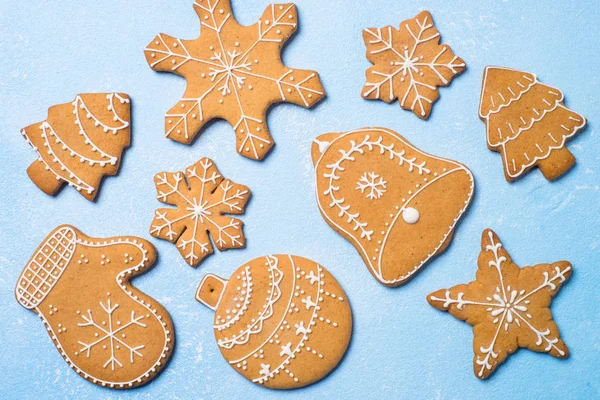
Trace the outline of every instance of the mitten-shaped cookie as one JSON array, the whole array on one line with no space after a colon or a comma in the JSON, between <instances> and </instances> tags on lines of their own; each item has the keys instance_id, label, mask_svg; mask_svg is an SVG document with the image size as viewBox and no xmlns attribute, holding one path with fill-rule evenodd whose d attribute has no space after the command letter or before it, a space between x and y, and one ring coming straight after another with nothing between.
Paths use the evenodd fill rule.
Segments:
<instances>
[{"instance_id":1,"label":"mitten-shaped cookie","mask_svg":"<svg viewBox=\"0 0 600 400\"><path fill-rule=\"evenodd\" d=\"M450 241L456 224L469 204L474 190L474 182L471 172L462 164L425 153L416 148L395 132L384 128L364 128L345 133L331 133L320 136L314 141L312 152L316 173L316 191L319 208L327 223L356 247L373 276L384 285L396 286L405 282L430 259L444 250Z\"/></svg>"},{"instance_id":2,"label":"mitten-shaped cookie","mask_svg":"<svg viewBox=\"0 0 600 400\"><path fill-rule=\"evenodd\" d=\"M65 360L80 376L98 385L116 388L129 388L145 384L163 369L171 354L174 343L173 326L168 313L158 302L132 286L129 281L133 277L145 272L155 260L156 254L152 245L145 240L128 236L99 239L90 238L72 226L64 225L53 230L38 248L20 275L15 291L18 302L24 307L33 311L40 317L59 352Z\"/></svg>"},{"instance_id":3,"label":"mitten-shaped cookie","mask_svg":"<svg viewBox=\"0 0 600 400\"><path fill-rule=\"evenodd\" d=\"M271 388L288 389L306 386L323 378L338 364L346 350L352 332L352 318L350 306L343 290L334 278L320 265L305 258L288 255L272 255L252 260L238 269L228 281L211 274L206 275L199 286L196 299L215 311L214 330L219 350L230 365L247 379L255 383Z\"/></svg>"},{"instance_id":4,"label":"mitten-shaped cookie","mask_svg":"<svg viewBox=\"0 0 600 400\"><path fill-rule=\"evenodd\" d=\"M23 129L21 133L38 154L38 160L31 164L27 171L30 178L41 190L50 195L54 195L65 183L73 187L87 199L92 200L96 197L102 178L107 175L113 175L117 173L122 152L130 143L130 99L126 94L113 93L79 94L73 102L52 106L48 111L48 116L45 121L31 125Z\"/></svg>"}]
</instances>

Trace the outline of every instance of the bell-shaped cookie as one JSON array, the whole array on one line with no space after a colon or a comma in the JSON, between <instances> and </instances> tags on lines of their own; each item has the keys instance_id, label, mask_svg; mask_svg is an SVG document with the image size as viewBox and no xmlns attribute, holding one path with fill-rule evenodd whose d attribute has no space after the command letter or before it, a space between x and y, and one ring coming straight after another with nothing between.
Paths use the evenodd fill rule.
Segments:
<instances>
[{"instance_id":1,"label":"bell-shaped cookie","mask_svg":"<svg viewBox=\"0 0 600 400\"><path fill-rule=\"evenodd\" d=\"M396 286L405 282L429 260L444 250L450 242L456 224L470 203L475 188L472 173L460 163L425 153L416 148L397 133L385 128L364 128L344 133L331 133L322 135L313 141L312 155L316 173L316 193L320 212L331 227L352 243L359 252L372 275L381 283L388 286Z\"/></svg>"},{"instance_id":2,"label":"bell-shaped cookie","mask_svg":"<svg viewBox=\"0 0 600 400\"><path fill-rule=\"evenodd\" d=\"M343 290L333 276L320 265L306 258L288 255L272 255L252 260L236 270L228 281L211 274L206 275L199 286L196 297L198 301L215 311L214 330L217 344L223 356L232 367L250 381L270 388L289 389L308 385L321 379L334 369L344 355L351 336L352 326L352 316L350 306Z\"/></svg>"},{"instance_id":3,"label":"bell-shaped cookie","mask_svg":"<svg viewBox=\"0 0 600 400\"><path fill-rule=\"evenodd\" d=\"M56 347L64 359L80 376L98 385L114 388L124 389L142 385L148 382L164 368L171 354L174 343L173 325L167 311L155 300L132 286L129 279L145 272L153 263L156 257L155 249L149 242L135 237L126 236L103 239L90 238L71 225L63 225L52 231L37 249L19 277L15 291L17 300L22 306L35 312L43 322Z\"/></svg>"}]
</instances>

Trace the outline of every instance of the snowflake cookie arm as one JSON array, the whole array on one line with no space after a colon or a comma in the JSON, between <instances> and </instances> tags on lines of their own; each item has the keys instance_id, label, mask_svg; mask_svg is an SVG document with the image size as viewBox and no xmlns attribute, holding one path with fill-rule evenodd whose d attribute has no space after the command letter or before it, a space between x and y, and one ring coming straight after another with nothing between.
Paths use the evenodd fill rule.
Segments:
<instances>
[{"instance_id":1,"label":"snowflake cookie arm","mask_svg":"<svg viewBox=\"0 0 600 400\"><path fill-rule=\"evenodd\" d=\"M220 251L228 249L245 247L245 237L243 234L243 222L236 218L229 217L223 214L242 214L249 199L250 195L250 191L246 186L238 184L226 179L219 186L211 196L210 200L206 208L207 214L205 220L207 221L206 228L209 232L212 240Z\"/></svg>"}]
</instances>

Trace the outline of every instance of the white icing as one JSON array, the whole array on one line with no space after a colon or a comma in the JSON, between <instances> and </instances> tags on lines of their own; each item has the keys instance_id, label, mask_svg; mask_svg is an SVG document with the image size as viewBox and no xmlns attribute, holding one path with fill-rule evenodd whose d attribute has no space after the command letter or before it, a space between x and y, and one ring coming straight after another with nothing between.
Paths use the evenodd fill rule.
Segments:
<instances>
[{"instance_id":1,"label":"white icing","mask_svg":"<svg viewBox=\"0 0 600 400\"><path fill-rule=\"evenodd\" d=\"M495 289L495 293L490 294L484 301L469 300L464 298L465 292L459 292L456 298L452 298L449 291L445 291L445 298L439 298L431 295L429 300L443 303L444 308L454 305L457 309L462 310L468 306L484 307L489 313L493 323L496 327L495 333L488 346L481 346L479 350L483 358L478 355L475 361L481 368L476 373L481 378L486 370L491 370L501 350L495 347L502 330L508 331L514 322L517 330L524 326L528 327L537 338L536 345L546 344L545 351L555 350L562 356L566 355L564 351L556 346L559 337L552 337L549 329L543 331L535 327L531 321L533 317L528 312L529 297L543 289L556 290L555 281L563 282L567 279L565 274L571 270L570 265L562 269L556 266L552 276L544 272L544 282L538 286L530 290L519 289L506 284L503 277L502 269L504 264L507 260L505 256L500 255L501 242L495 242L492 232L488 231L489 244L485 246L485 251L493 253L493 259L489 262L488 267L496 269L498 278L498 285Z\"/></svg>"},{"instance_id":2,"label":"white icing","mask_svg":"<svg viewBox=\"0 0 600 400\"><path fill-rule=\"evenodd\" d=\"M517 81L522 90L518 96L512 98L507 102L495 106L495 104L492 96L491 103L496 107L485 114L479 113L481 118L486 122L486 134L488 146L495 149L499 149L502 155L504 169L507 175L512 178L516 178L520 176L532 166L541 160L547 159L551 155L552 151L563 148L567 140L574 135L582 128L586 125L586 119L565 107L562 103L564 96L560 90L554 89L557 92L549 92L555 96L553 105L543 98L543 102L552 108L545 110L541 113L534 109L536 117L527 122L521 117L522 122L527 125L515 132L510 124L507 125L511 131L511 136L504 139L497 143L491 143L491 134L489 130L490 120L504 108L508 107L519 100L535 86L539 84L539 82L534 74L523 74L522 78L527 81L525 86ZM559 143L555 138L550 131L548 135L556 145L548 147L545 154L537 143L536 145L541 154L531 157L526 153L522 153L527 160L527 162L517 166L514 158L509 161L506 149L506 145L531 129L536 123L540 121L548 114L555 111L558 108L567 110L579 116L580 119L569 118L579 124L573 126L572 130L562 125L559 126L568 133L561 135L562 139ZM480 109L484 99L483 92L485 90L488 78L488 72L499 67L486 67L484 74L482 88L482 94L480 102ZM520 72L516 70L508 68L501 68L509 71ZM499 93L498 93L504 102L505 98ZM526 75L532 75L533 79L530 78ZM508 89L514 94L510 87Z\"/></svg>"},{"instance_id":3,"label":"white icing","mask_svg":"<svg viewBox=\"0 0 600 400\"><path fill-rule=\"evenodd\" d=\"M331 201L323 203L320 199L319 186L315 187L319 208L325 219L351 239L364 257L368 267L377 279L387 284L394 284L406 279L420 269L441 247L470 203L474 190L474 182L471 172L461 164L457 162L428 154L428 157L455 165L457 167L450 170L446 170L441 174L433 173L434 178L426 181L407 199L403 199L403 206L398 211L392 222L387 225L387 231L381 232L384 236L378 255L374 257L367 252L360 239L366 238L369 242L374 232L370 230L366 230L367 222L360 221L358 213L350 213L350 205L344 204L345 200L334 195L340 189L334 183L341 178L339 174L341 161L355 162L353 155L356 151L360 154L367 150L371 151L376 150L383 156L399 159L399 165L406 165L410 172L416 172L420 175L430 176L431 171L425 167L425 162L417 163L415 158L407 159L404 156L405 151L397 152L393 150L393 144L383 145L381 141L383 136L390 136L398 140L408 149L417 154L424 153L402 139L398 134L390 130L382 128L363 128L342 134L332 140L331 145L344 137L358 133L366 133L366 138L358 145L352 141L352 149L348 152L340 150L342 156L338 162L326 165L327 169L331 171L324 176L328 179L328 188L322 193L330 197ZM444 236L432 253L404 275L391 280L383 278L381 271L382 266L381 262L389 234L392 230L397 220L414 197L430 185L445 176L457 172L466 173L471 182L470 192L464 206L460 211ZM325 209L335 207L340 209L339 216L345 215L344 222L354 224L350 231L347 224L342 225L328 215ZM368 133L376 132L381 135L378 141L374 142L369 138ZM324 155L323 153L315 164L315 170L318 170ZM353 232L361 228L361 234L358 239Z\"/></svg>"},{"instance_id":4,"label":"white icing","mask_svg":"<svg viewBox=\"0 0 600 400\"><path fill-rule=\"evenodd\" d=\"M275 6L271 5L272 20L264 21L265 27L262 20L257 23L258 38L245 49L240 49L240 43L236 41L229 44L228 38L221 33L227 25L237 24L230 12L223 16L222 9L217 8L219 0L205 2L195 2L199 15L203 14L202 27L213 31L218 40L218 49L210 45L211 55L208 59L194 56L180 39L170 46L160 33L155 41L144 50L154 59L149 63L152 68L170 59L173 65L169 67L169 71L175 71L186 63L195 63L194 68L201 69L201 76L209 76L212 85L196 98L185 98L181 100L183 110L165 114L170 126L166 130L167 137L174 133L183 134L186 140L196 133L198 122L193 122L192 133L188 124L198 116L200 121L204 122L203 100L214 92L218 92L224 98L233 93L235 105L228 105L239 109L239 118L235 124L230 121L235 131L244 135L237 148L239 153L257 159L261 158L259 152L273 144L262 115L252 115L247 110L247 101L243 101L244 89L252 90L253 85L245 85L248 78L256 78L277 88L282 101L288 101L287 95L294 92L300 99L300 103L294 99L289 100L310 108L313 95L322 96L324 92L310 87L307 83L319 77L313 72L288 69L279 76L269 76L252 68L252 52L258 44L267 42L282 43L284 39L266 37L275 28L276 33L281 34L280 28L286 27L295 30L297 23L285 21L285 16L290 20L294 19L294 5L287 5L276 12ZM220 7L229 8L229 4L222 1ZM258 64L260 59L254 59L254 64ZM220 104L224 104L224 99L219 99ZM152 55L160 54L156 60Z\"/></svg>"},{"instance_id":5,"label":"white icing","mask_svg":"<svg viewBox=\"0 0 600 400\"><path fill-rule=\"evenodd\" d=\"M407 45L401 50L394 47L392 29L391 25L387 27L387 31L378 28L374 30L365 28L364 32L373 38L369 41L370 46L381 45L379 49L368 51L372 55L390 51L401 61L390 61L390 66L397 67L392 72L388 73L373 71L373 75L382 79L378 82L366 82L365 88L369 88L362 95L366 97L375 92L377 98L381 98L381 91L385 85L389 85L388 100L394 100L399 94L394 91L399 86L394 84L393 80L396 76L401 75L400 80L409 79L409 84L400 86L406 90L400 102L403 109L408 98L412 94L414 99L409 109L416 113L415 108L418 104L420 109L418 112L422 117L426 115L425 103L431 104L435 99L429 98L427 91L436 91L436 85L431 85L421 81L417 78L424 76L424 72L431 72L446 86L449 82L439 70L449 70L454 76L458 73L457 68L465 67L464 62L455 62L459 59L456 55L449 62L441 63L437 61L450 47L442 45L438 54L431 61L423 61L423 56L419 55L419 46L430 41L439 42L439 31L424 38L423 36L428 29L435 28L432 22L426 16L423 21L415 20L420 29L415 35L407 23L401 23L399 30L405 28L414 41L409 49ZM421 94L421 88L427 89ZM383 34L387 33L387 37Z\"/></svg>"},{"instance_id":6,"label":"white icing","mask_svg":"<svg viewBox=\"0 0 600 400\"><path fill-rule=\"evenodd\" d=\"M152 366L137 377L128 381L107 381L96 377L82 370L73 362L64 349L56 332L37 305L33 305L34 310L43 322L47 330L54 342L58 350L70 367L83 377L90 380L94 383L103 386L124 388L125 387L131 387L135 384L141 383L143 379L148 379L152 375L166 363L166 356L169 351L172 340L172 332L167 329L167 325L163 317L156 308L152 308L150 304L138 298L128 286L131 275L137 275L139 271L149 266L147 254L148 252L141 243L137 239L123 238L116 238L96 242L78 239L73 229L69 227L65 227L56 232L45 244L50 243L51 239L56 239L61 235L71 232L74 236L69 240L75 240L76 245L82 245L92 247L108 247L123 243L127 243L138 248L142 256L139 262L124 270L117 275L116 282L121 288L131 299L145 308L159 321L164 335L164 341L165 345L162 352ZM27 308L31 308L32 304L19 302ZM17 286L17 297L19 300L19 286ZM35 253L34 258L39 257L39 253ZM71 258L73 253L69 251ZM74 353L78 355L79 351ZM27 272L26 268L23 273Z\"/></svg>"},{"instance_id":7,"label":"white icing","mask_svg":"<svg viewBox=\"0 0 600 400\"><path fill-rule=\"evenodd\" d=\"M409 224L413 224L417 223L420 217L420 214L418 210L414 208L410 207L404 209L402 213L402 217L405 222Z\"/></svg>"}]
</instances>

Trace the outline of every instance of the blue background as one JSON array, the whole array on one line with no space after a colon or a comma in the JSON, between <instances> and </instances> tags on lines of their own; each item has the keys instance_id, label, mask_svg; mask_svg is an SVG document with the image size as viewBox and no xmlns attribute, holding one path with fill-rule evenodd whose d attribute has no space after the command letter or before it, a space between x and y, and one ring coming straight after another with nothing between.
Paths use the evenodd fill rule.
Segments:
<instances>
[{"instance_id":1,"label":"blue background","mask_svg":"<svg viewBox=\"0 0 600 400\"><path fill-rule=\"evenodd\" d=\"M191 147L179 144L163 137L163 115L183 94L186 80L174 75L153 72L144 61L143 49L159 31L188 40L198 36L199 23L190 1L62 1L32 2L0 0L0 132L0 294L1 330L0 392L6 398L104 397L109 398L304 398L308 397L351 398L494 398L599 397L600 389L597 371L600 366L599 294L600 270L600 143L597 132L600 53L598 49L600 12L595 1L395 1L389 0L349 1L297 0L301 29L284 50L283 59L288 66L317 70L329 96L311 111L292 105L276 105L269 114L269 126L277 145L264 162L254 162L236 154L232 128L222 120L208 127ZM149 386L125 392L99 388L76 375L55 350L39 319L14 301L13 289L20 271L44 236L59 223L71 223L90 236L136 235L149 239L148 227L158 205L152 178L158 171L179 171L203 156L213 158L224 176L249 186L254 194L244 216L247 249L213 254L196 270L186 265L173 244L151 238L161 257L155 269L133 283L167 307L176 325L177 345L170 365ZM396 130L420 149L465 163L476 176L476 194L449 248L404 287L386 289L372 278L355 249L324 222L316 208L310 141L318 134L375 125ZM206 271L228 277L242 262L275 252L296 254L316 260L330 270L345 288L354 311L354 336L343 362L328 378L308 388L286 392L266 390L247 382L223 361L212 334L213 313L194 300L195 289ZM485 383L475 378L472 369L472 332L468 325L430 307L424 298L431 291L474 279L481 232L486 227L494 228L519 265L568 259L574 266L574 274L553 303L552 311L572 355L564 361L525 350L518 351ZM565 92L567 106L589 118L588 127L568 144L577 159L576 167L556 182L548 183L537 169L512 185L504 181L500 156L486 149L485 128L477 114L482 72L485 65L503 65L537 73L540 80ZM48 106L71 101L78 92L118 91L130 94L133 106L133 144L124 157L119 175L105 180L97 202L90 202L68 187L55 198L43 194L27 177L26 168L36 157L19 133L20 128L45 119ZM467 71L442 90L428 122L394 105L360 99L367 63L361 29L399 23L429 8L445 42L468 63ZM270 2L233 0L234 11L240 23L253 24Z\"/></svg>"}]
</instances>

